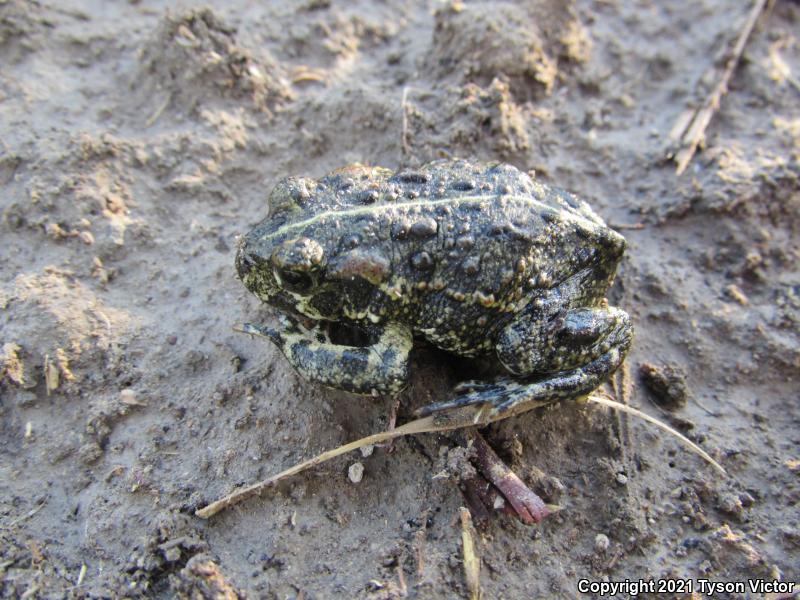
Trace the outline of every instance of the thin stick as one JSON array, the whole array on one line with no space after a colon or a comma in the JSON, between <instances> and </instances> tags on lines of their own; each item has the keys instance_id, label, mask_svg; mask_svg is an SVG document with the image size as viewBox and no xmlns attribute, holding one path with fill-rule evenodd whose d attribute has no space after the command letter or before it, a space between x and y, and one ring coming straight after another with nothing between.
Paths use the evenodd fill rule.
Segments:
<instances>
[{"instance_id":1,"label":"thin stick","mask_svg":"<svg viewBox=\"0 0 800 600\"><path fill-rule=\"evenodd\" d=\"M396 565L396 569L398 580L399 593L401 597L406 597L408 589L404 574L403 565L404 559L404 555L401 555L400 559Z\"/></svg>"},{"instance_id":2,"label":"thin stick","mask_svg":"<svg viewBox=\"0 0 800 600\"><path fill-rule=\"evenodd\" d=\"M470 600L480 600L482 597L482 592L480 584L480 559L476 556L471 513L466 507L459 507L462 535L463 563L466 581Z\"/></svg>"},{"instance_id":3,"label":"thin stick","mask_svg":"<svg viewBox=\"0 0 800 600\"><path fill-rule=\"evenodd\" d=\"M759 17L767 4L767 0L756 0L741 30L734 46L727 60L717 83L703 105L697 110L685 128L681 127L680 148L673 158L677 164L676 175L681 175L685 170L703 139L707 128L714 115L719 109L722 97L728 90L728 84L736 68L740 61L745 47ZM679 119L686 119L686 115L682 113Z\"/></svg>"},{"instance_id":4,"label":"thin stick","mask_svg":"<svg viewBox=\"0 0 800 600\"><path fill-rule=\"evenodd\" d=\"M414 544L413 544L416 557L417 574L417 578L421 580L425 574L425 546L428 515L428 510L426 509L420 515L421 526L414 536Z\"/></svg>"},{"instance_id":5,"label":"thin stick","mask_svg":"<svg viewBox=\"0 0 800 600\"><path fill-rule=\"evenodd\" d=\"M294 70L293 75L291 80L292 84L307 82L315 82L327 84L328 80L327 76L306 66L301 66Z\"/></svg>"},{"instance_id":6,"label":"thin stick","mask_svg":"<svg viewBox=\"0 0 800 600\"><path fill-rule=\"evenodd\" d=\"M519 519L524 523L528 525L539 522L550 513L544 501L536 494L501 460L477 430L469 429L467 434L476 450L476 459L481 471L502 494L505 499L510 503Z\"/></svg>"},{"instance_id":7,"label":"thin stick","mask_svg":"<svg viewBox=\"0 0 800 600\"><path fill-rule=\"evenodd\" d=\"M13 527L23 521L28 519L35 515L46 505L46 501L44 501L29 511L25 514L21 516L7 524L2 526L2 529L9 529Z\"/></svg>"},{"instance_id":8,"label":"thin stick","mask_svg":"<svg viewBox=\"0 0 800 600\"><path fill-rule=\"evenodd\" d=\"M153 114L146 120L145 125L146 128L152 126L160 117L164 111L169 105L172 99L172 95L170 92L164 100L157 108Z\"/></svg>"},{"instance_id":9,"label":"thin stick","mask_svg":"<svg viewBox=\"0 0 800 600\"><path fill-rule=\"evenodd\" d=\"M608 226L616 230L641 230L645 229L646 225L642 222L638 222L634 223L608 223Z\"/></svg>"},{"instance_id":10,"label":"thin stick","mask_svg":"<svg viewBox=\"0 0 800 600\"><path fill-rule=\"evenodd\" d=\"M346 453L368 445L381 443L402 436L460 428L471 424L473 410L469 411L456 411L447 415L431 415L405 424L392 430L378 433L362 438L323 453L289 468L260 482L251 485L236 491L218 500L195 512L196 516L207 519L222 510L240 502L259 493L266 488L281 480Z\"/></svg>"},{"instance_id":11,"label":"thin stick","mask_svg":"<svg viewBox=\"0 0 800 600\"><path fill-rule=\"evenodd\" d=\"M461 407L415 420L389 431L385 431L362 438L320 454L306 461L302 462L264 480L233 492L195 512L196 516L207 519L219 512L261 492L265 489L288 477L349 452L368 445L377 444L407 435L444 431L475 426L483 426L495 421L510 417L549 403L535 400L521 404L505 413L495 414L485 410L482 405ZM588 400L636 415L673 434L725 475L725 470L704 451L684 436L667 425L638 410L620 403L595 396L588 396ZM546 505L547 510L552 513L560 507Z\"/></svg>"},{"instance_id":12,"label":"thin stick","mask_svg":"<svg viewBox=\"0 0 800 600\"><path fill-rule=\"evenodd\" d=\"M408 128L407 105L409 87L404 87L402 94L401 104L402 114L402 123L401 142L404 156L410 154L410 149L408 141Z\"/></svg>"},{"instance_id":13,"label":"thin stick","mask_svg":"<svg viewBox=\"0 0 800 600\"><path fill-rule=\"evenodd\" d=\"M725 469L718 463L706 452L696 444L668 425L639 410L621 403L596 395L591 395L587 397L588 401L607 406L614 409L632 414L650 423L675 436L693 451L703 458L723 475L727 476Z\"/></svg>"}]
</instances>

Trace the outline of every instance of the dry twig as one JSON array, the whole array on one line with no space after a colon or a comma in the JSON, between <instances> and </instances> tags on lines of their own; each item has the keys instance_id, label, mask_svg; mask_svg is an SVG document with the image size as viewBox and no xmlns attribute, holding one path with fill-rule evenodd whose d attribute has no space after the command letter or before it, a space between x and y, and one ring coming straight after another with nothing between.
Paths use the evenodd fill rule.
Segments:
<instances>
[{"instance_id":1,"label":"dry twig","mask_svg":"<svg viewBox=\"0 0 800 600\"><path fill-rule=\"evenodd\" d=\"M3 529L10 529L15 526L21 522L30 518L39 512L46 504L46 500L35 507L23 515L15 519L7 524L2 526Z\"/></svg>"},{"instance_id":2,"label":"dry twig","mask_svg":"<svg viewBox=\"0 0 800 600\"><path fill-rule=\"evenodd\" d=\"M528 524L538 523L551 512L551 507L546 506L541 498L532 491L497 455L476 429L469 429L468 435L476 450L476 459L481 471L503 495L513 508L514 512L523 523Z\"/></svg>"},{"instance_id":3,"label":"dry twig","mask_svg":"<svg viewBox=\"0 0 800 600\"><path fill-rule=\"evenodd\" d=\"M390 431L385 431L362 438L321 454L291 467L262 481L237 490L196 511L195 515L202 518L209 518L217 513L246 499L255 496L284 479L346 453L368 445L373 445L403 436L465 428L473 426L483 426L500 419L507 418L547 404L549 402L538 400L533 400L520 404L506 413L495 414L490 411L483 410L483 406L465 406L421 418L405 424ZM590 401L633 414L673 434L696 453L700 455L724 475L725 470L705 452L695 444L667 425L631 407L596 395L587 397ZM557 510L558 506L542 505L530 504L537 513L544 514Z\"/></svg>"},{"instance_id":4,"label":"dry twig","mask_svg":"<svg viewBox=\"0 0 800 600\"><path fill-rule=\"evenodd\" d=\"M745 47L754 29L756 22L765 8L768 0L756 0L743 25L713 89L702 105L694 111L686 111L680 115L669 136L671 140L677 142L677 151L669 153L668 158L674 159L677 164L676 174L680 175L684 172L699 146L703 141L707 127L714 115L719 109L722 97L727 91L730 80L741 59Z\"/></svg>"},{"instance_id":5,"label":"dry twig","mask_svg":"<svg viewBox=\"0 0 800 600\"><path fill-rule=\"evenodd\" d=\"M483 596L480 584L480 561L475 552L474 534L474 529L470 512L466 507L459 507L462 532L463 560L466 581L469 592L469 596L470 600L480 600Z\"/></svg>"},{"instance_id":6,"label":"dry twig","mask_svg":"<svg viewBox=\"0 0 800 600\"><path fill-rule=\"evenodd\" d=\"M408 117L407 112L409 87L404 87L403 89L401 102L402 118L401 142L404 156L410 154L410 148L408 140Z\"/></svg>"},{"instance_id":7,"label":"dry twig","mask_svg":"<svg viewBox=\"0 0 800 600\"><path fill-rule=\"evenodd\" d=\"M595 393L587 397L588 401L606 406L614 409L620 411L634 415L660 428L676 437L693 452L701 457L705 460L723 476L727 476L725 469L706 452L696 444L670 426L639 410L625 404L620 403Z\"/></svg>"},{"instance_id":8,"label":"dry twig","mask_svg":"<svg viewBox=\"0 0 800 600\"><path fill-rule=\"evenodd\" d=\"M420 517L421 523L420 529L415 533L413 547L415 552L416 560L417 575L418 579L423 579L425 572L425 544L427 532L427 527L428 511L427 509L422 512Z\"/></svg>"},{"instance_id":9,"label":"dry twig","mask_svg":"<svg viewBox=\"0 0 800 600\"><path fill-rule=\"evenodd\" d=\"M401 436L464 428L475 424L476 419L475 414L480 410L470 406L440 414L427 416L410 422L389 431L385 431L362 438L323 453L296 465L262 481L240 489L196 511L196 516L208 518L219 512L244 500L259 494L265 489L288 477L341 455L368 445L375 445ZM480 424L486 424L499 418L486 415Z\"/></svg>"}]
</instances>

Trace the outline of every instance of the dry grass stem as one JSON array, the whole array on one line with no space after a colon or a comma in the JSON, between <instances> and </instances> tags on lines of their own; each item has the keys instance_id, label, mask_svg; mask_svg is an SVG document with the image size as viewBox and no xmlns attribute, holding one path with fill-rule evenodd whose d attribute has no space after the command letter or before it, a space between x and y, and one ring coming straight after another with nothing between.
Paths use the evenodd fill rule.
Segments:
<instances>
[{"instance_id":1,"label":"dry grass stem","mask_svg":"<svg viewBox=\"0 0 800 600\"><path fill-rule=\"evenodd\" d=\"M587 401L592 402L634 415L654 425L671 434L677 438L692 451L702 457L722 475L727 476L726 470L706 452L696 444L674 429L665 423L639 410L616 401L594 394L587 397Z\"/></svg>"},{"instance_id":2,"label":"dry grass stem","mask_svg":"<svg viewBox=\"0 0 800 600\"><path fill-rule=\"evenodd\" d=\"M767 4L767 0L755 0L752 8L745 21L720 73L716 76L717 82L703 104L697 110L682 113L671 132L670 137L678 140L678 150L669 158L674 158L676 165L676 174L681 175L686 169L693 156L704 139L705 132L715 113L719 110L721 99L727 92L730 80L741 59L745 47L754 29L756 22Z\"/></svg>"},{"instance_id":3,"label":"dry grass stem","mask_svg":"<svg viewBox=\"0 0 800 600\"><path fill-rule=\"evenodd\" d=\"M460 507L460 516L462 536L463 556L463 561L467 586L470 600L480 600L483 596L480 585L480 560L475 553L474 530L470 511L465 507Z\"/></svg>"}]
</instances>

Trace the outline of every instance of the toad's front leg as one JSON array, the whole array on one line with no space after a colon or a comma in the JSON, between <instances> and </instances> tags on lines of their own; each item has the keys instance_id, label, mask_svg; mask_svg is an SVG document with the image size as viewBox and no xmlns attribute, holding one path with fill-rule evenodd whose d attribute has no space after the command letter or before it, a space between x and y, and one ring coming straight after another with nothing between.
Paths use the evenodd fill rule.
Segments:
<instances>
[{"instance_id":1,"label":"toad's front leg","mask_svg":"<svg viewBox=\"0 0 800 600\"><path fill-rule=\"evenodd\" d=\"M388 325L379 333L375 342L367 346L350 346L331 343L322 329L317 327L307 329L288 317L281 315L279 328L246 324L241 328L243 332L267 338L277 345L295 369L305 378L329 387L358 394L393 394L402 390L408 382L408 355L414 342L410 329L392 324Z\"/></svg>"}]
</instances>

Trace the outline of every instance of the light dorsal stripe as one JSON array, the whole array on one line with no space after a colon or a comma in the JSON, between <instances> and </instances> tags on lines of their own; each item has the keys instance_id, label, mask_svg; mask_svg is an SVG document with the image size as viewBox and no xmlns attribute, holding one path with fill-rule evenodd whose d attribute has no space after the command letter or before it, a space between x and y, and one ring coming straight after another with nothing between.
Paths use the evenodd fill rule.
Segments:
<instances>
[{"instance_id":1,"label":"light dorsal stripe","mask_svg":"<svg viewBox=\"0 0 800 600\"><path fill-rule=\"evenodd\" d=\"M293 229L303 229L331 217L352 217L360 215L400 208L433 207L450 204L480 203L491 200L508 200L526 203L540 211L550 211L559 213L562 218L567 221L572 221L590 229L597 228L600 224L567 209L559 209L528 196L508 195L480 195L478 196L464 196L453 198L444 198L437 200L424 199L402 202L384 203L365 206L359 206L342 210L329 210L318 213L304 220L284 225L272 233L263 236L262 240L268 240L282 235Z\"/></svg>"}]
</instances>

